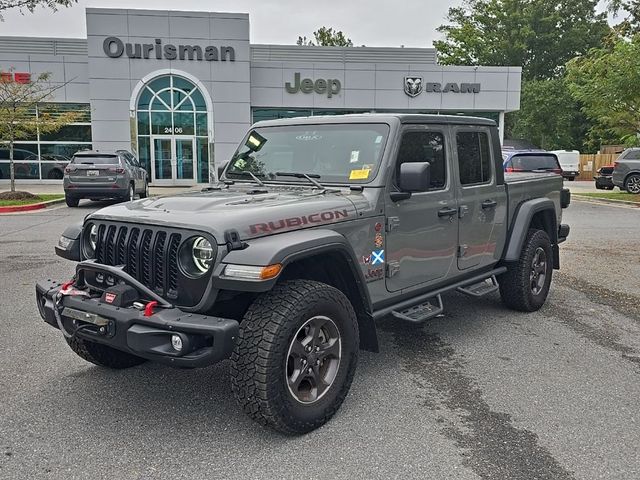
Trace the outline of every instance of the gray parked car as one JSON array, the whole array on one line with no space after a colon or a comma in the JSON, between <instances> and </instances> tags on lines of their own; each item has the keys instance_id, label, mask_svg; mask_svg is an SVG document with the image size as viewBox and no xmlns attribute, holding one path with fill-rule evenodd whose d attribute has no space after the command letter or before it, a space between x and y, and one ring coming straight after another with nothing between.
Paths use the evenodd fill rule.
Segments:
<instances>
[{"instance_id":1,"label":"gray parked car","mask_svg":"<svg viewBox=\"0 0 640 480\"><path fill-rule=\"evenodd\" d=\"M571 230L562 220L562 208L569 206L570 194L559 175L548 173L504 173L498 129L492 120L457 116L365 115L299 118L258 123L250 130L222 174L222 181L200 191L106 207L66 230L55 248L58 255L78 262L74 278L64 284L47 280L37 283L37 306L44 321L60 330L72 350L83 359L106 368L128 368L148 360L183 368L205 367L230 358L231 387L240 405L253 419L287 433L305 433L329 421L348 395L360 349L377 351L376 321L385 318L421 325L444 311L442 293L460 291L474 300L498 290L506 306L529 313L544 306L554 270L560 267L559 247Z\"/></svg>"},{"instance_id":2,"label":"gray parked car","mask_svg":"<svg viewBox=\"0 0 640 480\"><path fill-rule=\"evenodd\" d=\"M148 197L148 175L135 156L126 150L119 150L112 153L93 151L76 152L65 170L63 182L66 203L70 207L77 207L80 199L85 198L95 200L115 198L130 201L134 200L136 193L142 198Z\"/></svg>"},{"instance_id":3,"label":"gray parked car","mask_svg":"<svg viewBox=\"0 0 640 480\"><path fill-rule=\"evenodd\" d=\"M640 148L629 148L622 153L614 163L614 170L612 176L613 184L621 189L633 194L640 194Z\"/></svg>"}]
</instances>

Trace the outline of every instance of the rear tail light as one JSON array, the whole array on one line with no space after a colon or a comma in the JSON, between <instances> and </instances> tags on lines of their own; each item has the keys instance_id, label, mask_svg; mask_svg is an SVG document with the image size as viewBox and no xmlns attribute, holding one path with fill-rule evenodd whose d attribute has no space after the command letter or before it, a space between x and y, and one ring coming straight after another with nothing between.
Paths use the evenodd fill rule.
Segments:
<instances>
[{"instance_id":1,"label":"rear tail light","mask_svg":"<svg viewBox=\"0 0 640 480\"><path fill-rule=\"evenodd\" d=\"M118 168L111 168L110 167L109 172L119 174L124 174L125 170L125 169L121 167L116 167Z\"/></svg>"},{"instance_id":2,"label":"rear tail light","mask_svg":"<svg viewBox=\"0 0 640 480\"><path fill-rule=\"evenodd\" d=\"M554 169L550 170L554 173L558 174L562 174L563 172L563 170L559 168Z\"/></svg>"},{"instance_id":3,"label":"rear tail light","mask_svg":"<svg viewBox=\"0 0 640 480\"><path fill-rule=\"evenodd\" d=\"M620 162L616 161L614 163L614 169L616 169L618 167L619 163Z\"/></svg>"},{"instance_id":4,"label":"rear tail light","mask_svg":"<svg viewBox=\"0 0 640 480\"><path fill-rule=\"evenodd\" d=\"M505 172L510 173L521 172L524 170L512 167L506 167L505 170Z\"/></svg>"}]
</instances>

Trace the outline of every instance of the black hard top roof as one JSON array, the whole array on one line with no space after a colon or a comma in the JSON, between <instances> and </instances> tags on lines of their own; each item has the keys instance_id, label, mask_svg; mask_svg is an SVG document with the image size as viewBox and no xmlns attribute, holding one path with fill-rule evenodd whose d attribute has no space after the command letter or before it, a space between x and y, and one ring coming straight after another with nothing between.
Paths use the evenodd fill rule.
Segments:
<instances>
[{"instance_id":1,"label":"black hard top roof","mask_svg":"<svg viewBox=\"0 0 640 480\"><path fill-rule=\"evenodd\" d=\"M256 127L309 124L361 123L384 123L399 122L403 124L444 124L469 125L496 126L496 122L492 120L484 118L468 116L424 114L392 113L365 113L361 114L333 115L305 117L298 117L283 119L261 121L255 124Z\"/></svg>"}]
</instances>

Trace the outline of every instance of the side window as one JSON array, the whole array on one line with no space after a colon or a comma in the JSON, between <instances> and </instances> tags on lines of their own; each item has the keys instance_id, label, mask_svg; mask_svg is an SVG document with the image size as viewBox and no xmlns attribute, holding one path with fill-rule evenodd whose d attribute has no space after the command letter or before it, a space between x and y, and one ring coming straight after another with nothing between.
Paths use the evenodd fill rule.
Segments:
<instances>
[{"instance_id":1,"label":"side window","mask_svg":"<svg viewBox=\"0 0 640 480\"><path fill-rule=\"evenodd\" d=\"M625 159L632 160L639 160L640 158L640 150L631 150L626 154Z\"/></svg>"},{"instance_id":2,"label":"side window","mask_svg":"<svg viewBox=\"0 0 640 480\"><path fill-rule=\"evenodd\" d=\"M460 179L461 185L467 185L487 183L491 181L492 167L491 151L489 145L489 137L487 132L458 132L456 136Z\"/></svg>"},{"instance_id":3,"label":"side window","mask_svg":"<svg viewBox=\"0 0 640 480\"><path fill-rule=\"evenodd\" d=\"M444 137L442 133L429 131L417 130L404 132L402 139L398 155L398 160L396 168L396 177L399 173L401 163L409 162L430 162L431 189L443 189L446 184L446 163L444 143Z\"/></svg>"}]
</instances>

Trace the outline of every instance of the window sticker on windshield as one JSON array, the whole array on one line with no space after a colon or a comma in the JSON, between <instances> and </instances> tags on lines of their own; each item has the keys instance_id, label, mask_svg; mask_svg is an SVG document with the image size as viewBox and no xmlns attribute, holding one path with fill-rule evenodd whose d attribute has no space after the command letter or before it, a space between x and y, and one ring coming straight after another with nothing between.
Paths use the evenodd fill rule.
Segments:
<instances>
[{"instance_id":1,"label":"window sticker on windshield","mask_svg":"<svg viewBox=\"0 0 640 480\"><path fill-rule=\"evenodd\" d=\"M370 173L371 169L354 169L356 170L351 170L349 178L349 180L365 180L369 178Z\"/></svg>"},{"instance_id":2,"label":"window sticker on windshield","mask_svg":"<svg viewBox=\"0 0 640 480\"><path fill-rule=\"evenodd\" d=\"M380 144L382 142L383 136L380 135L376 137L375 144Z\"/></svg>"},{"instance_id":3,"label":"window sticker on windshield","mask_svg":"<svg viewBox=\"0 0 640 480\"><path fill-rule=\"evenodd\" d=\"M351 152L350 161L350 163L357 163L359 159L359 154L360 152L356 150Z\"/></svg>"}]
</instances>

